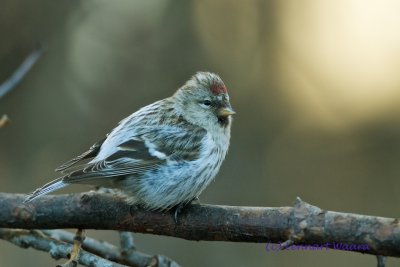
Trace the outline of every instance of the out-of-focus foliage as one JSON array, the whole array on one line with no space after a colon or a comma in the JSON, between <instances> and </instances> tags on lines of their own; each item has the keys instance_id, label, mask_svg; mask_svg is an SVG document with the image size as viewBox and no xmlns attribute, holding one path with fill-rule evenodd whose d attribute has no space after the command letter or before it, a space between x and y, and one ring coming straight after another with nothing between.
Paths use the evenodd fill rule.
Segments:
<instances>
[{"instance_id":1,"label":"out-of-focus foliage","mask_svg":"<svg viewBox=\"0 0 400 267\"><path fill-rule=\"evenodd\" d=\"M291 205L296 196L326 209L393 217L398 217L400 196L400 115L400 29L400 4L396 1L351 0L325 1L314 0L256 1L203 0L199 1L172 0L56 1L18 1L2 0L0 11L0 79L5 80L39 41L46 46L46 53L20 86L0 101L0 114L8 113L13 122L6 128L0 129L0 189L6 192L28 192L56 176L53 171L57 165L83 151L113 128L119 120L146 104L170 95L197 70L206 70L219 73L229 88L232 102L236 112L230 152L217 179L200 198L202 202L221 204L259 206L280 206ZM162 253L187 266L308 266L317 264L327 266L358 266L375 264L373 257L351 253L329 252L293 252L267 253L263 244L238 244L214 242L193 242L170 238L137 234L137 247L148 253ZM52 266L55 262L47 255L31 250L25 251L0 241L0 266L22 266L34 262L36 266ZM89 235L117 242L117 234L93 230ZM87 187L72 187L62 192L75 192L91 189Z\"/></svg>"}]
</instances>

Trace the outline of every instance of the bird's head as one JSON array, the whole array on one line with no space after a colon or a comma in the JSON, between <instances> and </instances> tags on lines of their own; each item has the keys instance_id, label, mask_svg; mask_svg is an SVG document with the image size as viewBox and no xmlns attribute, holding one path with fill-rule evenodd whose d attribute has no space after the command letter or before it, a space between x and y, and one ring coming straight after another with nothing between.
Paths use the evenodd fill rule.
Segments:
<instances>
[{"instance_id":1,"label":"bird's head","mask_svg":"<svg viewBox=\"0 0 400 267\"><path fill-rule=\"evenodd\" d=\"M218 75L208 72L198 72L179 89L174 96L176 98L177 108L185 119L192 123L210 130L212 128L229 128L232 120L231 115L235 114L235 113L231 106L227 89L222 80Z\"/></svg>"}]
</instances>

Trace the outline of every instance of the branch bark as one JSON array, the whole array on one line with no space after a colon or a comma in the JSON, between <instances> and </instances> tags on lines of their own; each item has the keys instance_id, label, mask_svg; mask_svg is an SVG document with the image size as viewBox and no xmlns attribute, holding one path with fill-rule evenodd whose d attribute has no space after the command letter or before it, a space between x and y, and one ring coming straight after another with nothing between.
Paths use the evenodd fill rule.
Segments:
<instances>
[{"instance_id":1,"label":"branch bark","mask_svg":"<svg viewBox=\"0 0 400 267\"><path fill-rule=\"evenodd\" d=\"M192 240L205 240L242 242L299 244L332 244L365 245L369 248L365 250L358 250L354 247L341 247L350 251L378 255L400 257L400 223L398 219L369 216L349 213L326 211L297 199L294 207L279 207L275 208L222 206L198 204L188 205L179 215L179 222L175 224L173 212L163 212L147 211L138 206L127 204L123 198L110 194L89 193L82 194L46 196L28 204L23 204L24 195L0 193L0 227L12 228L39 229L77 228L88 229L101 229L136 232L170 236Z\"/></svg>"}]
</instances>

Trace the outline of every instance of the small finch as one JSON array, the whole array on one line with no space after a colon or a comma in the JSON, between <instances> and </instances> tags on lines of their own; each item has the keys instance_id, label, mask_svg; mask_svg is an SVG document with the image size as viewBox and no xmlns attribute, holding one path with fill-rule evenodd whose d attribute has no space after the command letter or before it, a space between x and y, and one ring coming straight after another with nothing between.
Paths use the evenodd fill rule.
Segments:
<instances>
[{"instance_id":1,"label":"small finch","mask_svg":"<svg viewBox=\"0 0 400 267\"><path fill-rule=\"evenodd\" d=\"M126 195L130 203L138 203L148 209L159 210L167 210L177 206L183 205L198 197L214 178L218 172L228 150L230 139L231 115L235 114L231 106L226 86L218 75L207 72L198 72L171 96L144 107L124 119L102 140L96 143L87 151L57 168L56 171L63 172L62 176L50 182L28 195L24 202L28 202L38 197L71 184L86 184L118 189Z\"/></svg>"}]
</instances>

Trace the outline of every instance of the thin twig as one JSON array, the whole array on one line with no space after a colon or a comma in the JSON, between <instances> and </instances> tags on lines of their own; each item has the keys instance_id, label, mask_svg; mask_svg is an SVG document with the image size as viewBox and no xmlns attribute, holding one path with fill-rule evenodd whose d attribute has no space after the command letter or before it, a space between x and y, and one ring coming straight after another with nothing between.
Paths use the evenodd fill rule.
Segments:
<instances>
[{"instance_id":1,"label":"thin twig","mask_svg":"<svg viewBox=\"0 0 400 267\"><path fill-rule=\"evenodd\" d=\"M57 267L76 267L78 263L80 253L82 246L82 244L85 238L83 229L78 229L74 237L73 242L73 246L71 250L69 260L65 263L61 265L57 265Z\"/></svg>"},{"instance_id":2,"label":"thin twig","mask_svg":"<svg viewBox=\"0 0 400 267\"><path fill-rule=\"evenodd\" d=\"M8 241L14 244L23 248L27 248L32 247L32 248L50 253L51 257L57 260L63 258L68 259L69 253L71 251L72 245L66 243L46 236L39 231L35 230L24 230L8 229L0 228L0 238ZM78 263L84 266L99 267L126 267L128 266L115 263L110 261L88 252L81 250L79 260L78 258Z\"/></svg>"},{"instance_id":3,"label":"thin twig","mask_svg":"<svg viewBox=\"0 0 400 267\"><path fill-rule=\"evenodd\" d=\"M152 266L165 267L180 266L174 262L170 259L162 255L149 255L136 250L132 251L125 257L121 255L121 252L118 247L114 245L104 241L99 241L90 237L86 237L81 247L86 251L90 252L108 260L127 265L132 266L144 267L145 266ZM72 244L74 238L74 234L63 230L43 230L42 232L46 235L59 240ZM159 263L157 265L151 264L155 262Z\"/></svg>"},{"instance_id":4,"label":"thin twig","mask_svg":"<svg viewBox=\"0 0 400 267\"><path fill-rule=\"evenodd\" d=\"M118 259L120 255L117 247L109 243L101 241L88 237L86 237L83 243L82 248L87 251L102 257L109 260L114 261L121 263ZM48 236L55 239L72 244L73 244L74 240L74 234L71 233L64 230L42 230L43 233Z\"/></svg>"},{"instance_id":5,"label":"thin twig","mask_svg":"<svg viewBox=\"0 0 400 267\"><path fill-rule=\"evenodd\" d=\"M385 267L387 257L378 255L377 257L376 255L377 259L377 267Z\"/></svg>"},{"instance_id":6,"label":"thin twig","mask_svg":"<svg viewBox=\"0 0 400 267\"><path fill-rule=\"evenodd\" d=\"M136 250L136 248L134 242L133 234L130 232L123 231L119 231L120 241L121 250L121 254L124 256L128 255L129 253Z\"/></svg>"},{"instance_id":7,"label":"thin twig","mask_svg":"<svg viewBox=\"0 0 400 267\"><path fill-rule=\"evenodd\" d=\"M7 79L4 83L0 85L0 98L4 97L9 92L18 85L30 70L41 56L43 53L44 49L40 46L39 46L26 58L18 68L11 76L9 79Z\"/></svg>"}]
</instances>

